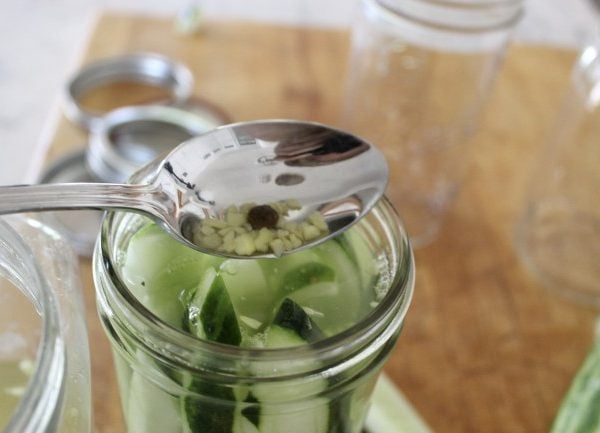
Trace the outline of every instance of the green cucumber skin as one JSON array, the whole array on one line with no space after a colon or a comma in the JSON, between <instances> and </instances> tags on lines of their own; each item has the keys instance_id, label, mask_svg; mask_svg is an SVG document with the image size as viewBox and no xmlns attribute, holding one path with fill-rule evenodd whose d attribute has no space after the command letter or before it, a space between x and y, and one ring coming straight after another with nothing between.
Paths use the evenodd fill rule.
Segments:
<instances>
[{"instance_id":1,"label":"green cucumber skin","mask_svg":"<svg viewBox=\"0 0 600 433\"><path fill-rule=\"evenodd\" d=\"M233 305L224 284L223 279L220 275L217 275L210 289L202 307L200 314L200 320L202 324L206 338L211 341L238 346L242 339L240 329Z\"/></svg>"},{"instance_id":2,"label":"green cucumber skin","mask_svg":"<svg viewBox=\"0 0 600 433\"><path fill-rule=\"evenodd\" d=\"M241 415L250 421L254 426L258 427L260 418L260 407L258 399L250 392L248 396L245 400L246 405L241 411Z\"/></svg>"},{"instance_id":3,"label":"green cucumber skin","mask_svg":"<svg viewBox=\"0 0 600 433\"><path fill-rule=\"evenodd\" d=\"M234 308L221 275L214 272L208 289L202 286L208 282L202 282L192 300L190 305L200 311L188 320L191 329L196 331L196 336L204 338L210 341L237 346L241 343L241 333ZM235 408L236 397L233 390L197 379L192 379L187 389L191 393L202 397L188 396L183 398L181 408L183 417L186 421L185 425L190 433L232 433L234 424ZM208 401L215 399L215 403Z\"/></svg>"},{"instance_id":4,"label":"green cucumber skin","mask_svg":"<svg viewBox=\"0 0 600 433\"><path fill-rule=\"evenodd\" d=\"M272 323L279 326L293 331L304 341L309 343L318 341L324 337L323 333L306 312L296 303L289 298L285 298L282 303Z\"/></svg>"},{"instance_id":5,"label":"green cucumber skin","mask_svg":"<svg viewBox=\"0 0 600 433\"><path fill-rule=\"evenodd\" d=\"M562 402L556 417L551 428L550 433L596 433L600 432L600 340L597 340L593 345L584 362L575 376L569 389Z\"/></svg>"},{"instance_id":6,"label":"green cucumber skin","mask_svg":"<svg viewBox=\"0 0 600 433\"><path fill-rule=\"evenodd\" d=\"M235 396L233 390L205 382L194 380L189 386L189 391L204 397L196 397L192 396L184 397L182 403L182 411L187 422L185 424L184 433L232 433L233 429L235 410ZM206 400L208 399L216 399L214 403Z\"/></svg>"}]
</instances>

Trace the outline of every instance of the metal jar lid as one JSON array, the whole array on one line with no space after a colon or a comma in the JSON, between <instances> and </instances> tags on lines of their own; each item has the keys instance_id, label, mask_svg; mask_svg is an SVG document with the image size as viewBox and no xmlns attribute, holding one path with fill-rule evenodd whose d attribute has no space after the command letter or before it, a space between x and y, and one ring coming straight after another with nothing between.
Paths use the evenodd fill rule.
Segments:
<instances>
[{"instance_id":1,"label":"metal jar lid","mask_svg":"<svg viewBox=\"0 0 600 433\"><path fill-rule=\"evenodd\" d=\"M146 84L162 88L168 91L170 95L170 103L175 105L185 102L191 95L193 88L193 76L187 67L164 56L153 53L137 53L107 58L90 63L79 71L69 82L66 88L66 93L64 111L68 119L89 130L93 129L95 124L101 120L103 113L95 113L84 108L81 103L83 97L91 91L104 85L119 82L134 82Z\"/></svg>"},{"instance_id":2,"label":"metal jar lid","mask_svg":"<svg viewBox=\"0 0 600 433\"><path fill-rule=\"evenodd\" d=\"M66 210L68 211L45 212L41 214L41 218L50 226L59 232L68 240L79 255L87 257L91 257L95 243L101 224L103 212L91 210ZM85 151L80 151L62 157L49 166L40 179L40 183L98 182L87 170L85 163Z\"/></svg>"},{"instance_id":3,"label":"metal jar lid","mask_svg":"<svg viewBox=\"0 0 600 433\"><path fill-rule=\"evenodd\" d=\"M225 119L217 113L186 110L174 107L157 105L151 106L140 106L124 107L112 111L103 117L91 134L89 146L86 155L86 163L89 171L101 181L115 183L125 183L130 175L160 155L167 153L181 143L195 136L206 132L223 123Z\"/></svg>"}]
</instances>

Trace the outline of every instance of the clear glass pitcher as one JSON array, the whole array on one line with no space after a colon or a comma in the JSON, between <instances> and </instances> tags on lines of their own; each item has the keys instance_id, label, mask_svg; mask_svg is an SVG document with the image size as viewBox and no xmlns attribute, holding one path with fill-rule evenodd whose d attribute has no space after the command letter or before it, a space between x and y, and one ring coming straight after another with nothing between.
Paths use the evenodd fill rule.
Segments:
<instances>
[{"instance_id":1,"label":"clear glass pitcher","mask_svg":"<svg viewBox=\"0 0 600 433\"><path fill-rule=\"evenodd\" d=\"M91 431L91 399L89 354L83 305L78 274L77 259L68 246L55 232L36 220L20 216L0 220L0 428L6 433L31 433L35 432L86 433Z\"/></svg>"}]
</instances>

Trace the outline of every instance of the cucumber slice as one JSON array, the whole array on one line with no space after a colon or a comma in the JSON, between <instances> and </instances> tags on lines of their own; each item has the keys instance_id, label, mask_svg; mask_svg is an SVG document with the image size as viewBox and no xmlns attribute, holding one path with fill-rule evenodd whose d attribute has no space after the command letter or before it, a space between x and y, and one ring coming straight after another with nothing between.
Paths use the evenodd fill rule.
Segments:
<instances>
[{"instance_id":1,"label":"cucumber slice","mask_svg":"<svg viewBox=\"0 0 600 433\"><path fill-rule=\"evenodd\" d=\"M244 401L246 406L241 410L241 415L249 421L255 426L259 426L260 414L260 407L257 405L259 402L253 394L249 392L249 394Z\"/></svg>"},{"instance_id":2,"label":"cucumber slice","mask_svg":"<svg viewBox=\"0 0 600 433\"><path fill-rule=\"evenodd\" d=\"M128 409L130 386L132 374L132 368L129 362L124 359L113 349L113 359L121 403L123 414L126 416Z\"/></svg>"},{"instance_id":3,"label":"cucumber slice","mask_svg":"<svg viewBox=\"0 0 600 433\"><path fill-rule=\"evenodd\" d=\"M179 408L179 401L178 397L173 396L137 371L134 370L128 383L129 387L129 391L127 400L127 409L125 415L128 433L182 433L182 423ZM137 357L141 364L152 364L152 360L139 352Z\"/></svg>"},{"instance_id":4,"label":"cucumber slice","mask_svg":"<svg viewBox=\"0 0 600 433\"><path fill-rule=\"evenodd\" d=\"M600 392L600 339L596 336L596 340L591 348L584 361L574 378L569 389L562 402L555 419L552 424L551 433L581 433L596 432L600 431Z\"/></svg>"},{"instance_id":5,"label":"cucumber slice","mask_svg":"<svg viewBox=\"0 0 600 433\"><path fill-rule=\"evenodd\" d=\"M325 281L330 282L334 280L335 276L334 270L330 267L318 262L309 262L298 266L285 274L282 283L282 290L285 292L291 292L312 284Z\"/></svg>"},{"instance_id":6,"label":"cucumber slice","mask_svg":"<svg viewBox=\"0 0 600 433\"><path fill-rule=\"evenodd\" d=\"M361 234L361 227L355 226L345 232L340 236L336 237L335 240L340 246L355 266L359 275L361 286L363 290L372 288L379 277L379 270L372 251L365 238L364 234Z\"/></svg>"},{"instance_id":7,"label":"cucumber slice","mask_svg":"<svg viewBox=\"0 0 600 433\"><path fill-rule=\"evenodd\" d=\"M352 296L358 302L362 293L360 279L355 264L351 261L347 255L337 242L333 241L329 241L324 243L314 250L319 254L319 262L323 263L335 269L336 273L336 281L344 291L344 302L348 296Z\"/></svg>"},{"instance_id":8,"label":"cucumber slice","mask_svg":"<svg viewBox=\"0 0 600 433\"><path fill-rule=\"evenodd\" d=\"M330 404L329 399L315 396L327 389L328 383L327 378L311 379L304 378L284 382L262 383L253 385L252 393L256 396L260 406L258 428L261 433L329 433L330 419ZM290 346L290 339L298 338L297 333L292 336L291 331L282 328L278 328L284 330L286 339L285 346Z\"/></svg>"},{"instance_id":9,"label":"cucumber slice","mask_svg":"<svg viewBox=\"0 0 600 433\"><path fill-rule=\"evenodd\" d=\"M296 304L293 300L286 298L282 303L267 334L267 338L266 347L271 348L280 347L284 347L308 343L317 341L323 338L322 332L300 305Z\"/></svg>"},{"instance_id":10,"label":"cucumber slice","mask_svg":"<svg viewBox=\"0 0 600 433\"><path fill-rule=\"evenodd\" d=\"M262 264L264 273L271 286L275 287L276 293L289 298L304 309L327 336L351 326L357 319L360 313L363 300L359 277L355 266L341 247L334 241L330 241L310 250L303 251L280 258L274 261L266 261Z\"/></svg>"},{"instance_id":11,"label":"cucumber slice","mask_svg":"<svg viewBox=\"0 0 600 433\"><path fill-rule=\"evenodd\" d=\"M248 387L238 386L236 389L236 396L238 401L242 401L244 403L238 405L236 409L233 428L233 433L260 433L258 428L260 420L260 408L259 401L255 398L253 394L248 391ZM243 390L243 395L240 395L240 390Z\"/></svg>"},{"instance_id":12,"label":"cucumber slice","mask_svg":"<svg viewBox=\"0 0 600 433\"><path fill-rule=\"evenodd\" d=\"M213 268L206 269L206 271L196 289L189 300L186 314L183 323L183 330L190 333L195 336L202 339L206 339L206 335L201 321L200 320L200 315L202 307L210 289L217 276L217 271Z\"/></svg>"},{"instance_id":13,"label":"cucumber slice","mask_svg":"<svg viewBox=\"0 0 600 433\"><path fill-rule=\"evenodd\" d=\"M194 289L201 279L203 271L211 257L194 251L173 239L163 230L155 224L149 224L136 233L132 238L128 246L122 270L122 274L127 286L141 303L160 318L171 325L177 327L181 327L186 307L182 301L185 296L185 292Z\"/></svg>"},{"instance_id":14,"label":"cucumber slice","mask_svg":"<svg viewBox=\"0 0 600 433\"><path fill-rule=\"evenodd\" d=\"M251 422L250 420L243 416L237 416L233 428L233 433L261 433L256 425Z\"/></svg>"},{"instance_id":15,"label":"cucumber slice","mask_svg":"<svg viewBox=\"0 0 600 433\"><path fill-rule=\"evenodd\" d=\"M322 260L315 250L316 248L300 251L292 254L277 258L276 260L258 260L257 262L263 269L264 274L268 284L273 287L278 291L284 287L284 282L289 282L292 277L286 276L290 273L295 273L304 266L310 266L315 263L322 264Z\"/></svg>"},{"instance_id":16,"label":"cucumber slice","mask_svg":"<svg viewBox=\"0 0 600 433\"><path fill-rule=\"evenodd\" d=\"M300 379L283 383L266 383L254 385L252 392L260 403L259 423L258 424L260 433L327 433L329 424L329 403L327 399L318 397L310 397L294 401L296 395L315 395L327 388L327 379L312 379L308 380ZM306 344L322 339L322 333L306 312L297 304L287 297L282 303L273 321L266 334L266 340L265 347L270 348L282 348Z\"/></svg>"},{"instance_id":17,"label":"cucumber slice","mask_svg":"<svg viewBox=\"0 0 600 433\"><path fill-rule=\"evenodd\" d=\"M184 396L181 400L181 410L184 418L183 429L184 433L233 433L236 406L234 390L221 387L213 384L198 380L192 380L188 387L189 391L195 395Z\"/></svg>"},{"instance_id":18,"label":"cucumber slice","mask_svg":"<svg viewBox=\"0 0 600 433\"><path fill-rule=\"evenodd\" d=\"M370 432L393 433L411 432L412 433L432 433L431 429L426 423L410 402L385 374L381 374L375 387L372 398L372 404L367 416L365 425ZM566 433L566 430L561 430L561 433Z\"/></svg>"},{"instance_id":19,"label":"cucumber slice","mask_svg":"<svg viewBox=\"0 0 600 433\"><path fill-rule=\"evenodd\" d=\"M188 310L188 325L191 332L197 337L225 344L239 345L242 339L236 313L226 288L223 277L211 268L206 270L204 277L191 300ZM191 394L181 399L181 409L184 420L184 433L198 433L202 432L221 433L233 433L236 408L236 398L233 389L225 388L202 380L189 378L189 382L186 387Z\"/></svg>"},{"instance_id":20,"label":"cucumber slice","mask_svg":"<svg viewBox=\"0 0 600 433\"><path fill-rule=\"evenodd\" d=\"M241 334L237 316L224 282L223 277L211 268L207 270L202 282L198 287L192 299L188 308L188 322L190 330L195 336L220 343L238 346L242 342Z\"/></svg>"},{"instance_id":21,"label":"cucumber slice","mask_svg":"<svg viewBox=\"0 0 600 433\"><path fill-rule=\"evenodd\" d=\"M321 262L335 269L337 279L332 283L322 282L317 285L310 286L293 293L290 297L305 308L322 313L311 316L324 332L328 335L336 334L350 327L359 320L364 308L364 289L361 285L360 279L356 267L348 257L339 244L333 241L329 241L316 248Z\"/></svg>"},{"instance_id":22,"label":"cucumber slice","mask_svg":"<svg viewBox=\"0 0 600 433\"><path fill-rule=\"evenodd\" d=\"M299 407L295 408L290 407L274 408L279 413L274 413L266 414L262 417L259 429L261 433L329 433L329 411L327 399L313 399L310 406Z\"/></svg>"},{"instance_id":23,"label":"cucumber slice","mask_svg":"<svg viewBox=\"0 0 600 433\"><path fill-rule=\"evenodd\" d=\"M306 342L295 332L289 329L279 326L275 325L271 325L267 331L266 335L267 335L265 347L268 348L278 348L291 347L306 344Z\"/></svg>"},{"instance_id":24,"label":"cucumber slice","mask_svg":"<svg viewBox=\"0 0 600 433\"><path fill-rule=\"evenodd\" d=\"M349 319L344 316L343 308L340 304L339 299L341 295L339 286L336 282L330 283L325 282L311 285L288 295L288 298L292 300L297 304L302 306L304 310L311 318L327 335L331 335L338 329L346 327ZM349 308L352 312L354 308L354 300L348 299Z\"/></svg>"},{"instance_id":25,"label":"cucumber slice","mask_svg":"<svg viewBox=\"0 0 600 433\"><path fill-rule=\"evenodd\" d=\"M278 302L278 295L273 286L268 283L261 266L256 260L236 260L228 259L221 265L220 272L236 312L240 323L250 335L260 330L271 321L272 317L273 306Z\"/></svg>"},{"instance_id":26,"label":"cucumber slice","mask_svg":"<svg viewBox=\"0 0 600 433\"><path fill-rule=\"evenodd\" d=\"M126 420L129 433L181 433L182 429L182 425L178 407L178 398L170 395L150 382L137 372L134 372L131 377Z\"/></svg>"}]
</instances>

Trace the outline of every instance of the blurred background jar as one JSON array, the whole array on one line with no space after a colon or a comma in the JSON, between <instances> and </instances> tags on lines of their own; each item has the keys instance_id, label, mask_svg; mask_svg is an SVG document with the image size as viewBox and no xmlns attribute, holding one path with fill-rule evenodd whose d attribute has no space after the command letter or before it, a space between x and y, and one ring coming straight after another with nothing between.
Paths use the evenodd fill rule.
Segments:
<instances>
[{"instance_id":1,"label":"blurred background jar","mask_svg":"<svg viewBox=\"0 0 600 433\"><path fill-rule=\"evenodd\" d=\"M540 154L536 166L533 170L524 208L516 229L516 244L520 257L529 270L546 286L564 296L600 308L600 54L600 34L590 45L582 51L572 71L570 86Z\"/></svg>"},{"instance_id":2,"label":"blurred background jar","mask_svg":"<svg viewBox=\"0 0 600 433\"><path fill-rule=\"evenodd\" d=\"M67 244L52 230L35 220L19 216L0 219L0 430L6 433L89 433L91 429L91 401L89 357L83 304L76 257Z\"/></svg>"},{"instance_id":3,"label":"blurred background jar","mask_svg":"<svg viewBox=\"0 0 600 433\"><path fill-rule=\"evenodd\" d=\"M476 129L480 113L494 81L512 30L523 13L523 0L362 0L356 24L353 28L342 123L344 127L383 148L391 168L390 183L387 194L399 209L415 246L422 246L435 239L447 210L461 185L470 152L478 150L467 146Z\"/></svg>"}]
</instances>

